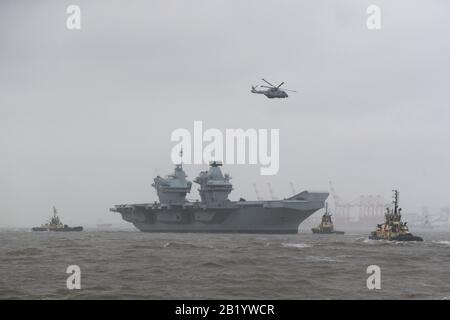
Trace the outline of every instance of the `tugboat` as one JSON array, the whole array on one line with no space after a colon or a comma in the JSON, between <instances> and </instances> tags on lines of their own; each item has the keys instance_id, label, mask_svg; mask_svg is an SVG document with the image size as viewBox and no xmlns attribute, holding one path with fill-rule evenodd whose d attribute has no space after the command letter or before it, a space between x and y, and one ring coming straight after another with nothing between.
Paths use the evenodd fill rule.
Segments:
<instances>
[{"instance_id":1,"label":"tugboat","mask_svg":"<svg viewBox=\"0 0 450 320\"><path fill-rule=\"evenodd\" d=\"M328 203L326 203L324 216L323 214L322 219L322 220L318 227L316 228L312 228L312 231L315 235L316 233L321 234L344 234L344 232L342 231L338 231L334 230L334 226L332 221L331 219L331 215L328 211Z\"/></svg>"},{"instance_id":2,"label":"tugboat","mask_svg":"<svg viewBox=\"0 0 450 320\"><path fill-rule=\"evenodd\" d=\"M385 223L377 225L377 229L369 234L369 239L374 240L404 241L424 241L421 237L412 235L409 230L407 226L407 222L401 222L401 209L398 205L399 194L398 190L394 190L393 201L394 208L392 209L387 208L387 211L385 215Z\"/></svg>"},{"instance_id":3,"label":"tugboat","mask_svg":"<svg viewBox=\"0 0 450 320\"><path fill-rule=\"evenodd\" d=\"M110 223L106 223L104 222L100 219L98 219L96 225L96 227L101 229L102 228L108 228L112 227L112 224Z\"/></svg>"},{"instance_id":4,"label":"tugboat","mask_svg":"<svg viewBox=\"0 0 450 320\"><path fill-rule=\"evenodd\" d=\"M59 231L63 232L76 231L82 231L83 227L79 226L75 227L70 227L62 223L57 214L57 210L54 206L53 209L53 216L48 223L41 225L41 227L36 227L32 228L32 231Z\"/></svg>"}]
</instances>

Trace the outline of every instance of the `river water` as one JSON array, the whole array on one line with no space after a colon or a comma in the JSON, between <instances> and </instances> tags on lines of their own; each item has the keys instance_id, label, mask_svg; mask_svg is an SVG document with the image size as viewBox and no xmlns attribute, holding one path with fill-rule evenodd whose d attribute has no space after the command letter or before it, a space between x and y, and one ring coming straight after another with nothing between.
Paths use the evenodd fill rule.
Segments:
<instances>
[{"instance_id":1,"label":"river water","mask_svg":"<svg viewBox=\"0 0 450 320\"><path fill-rule=\"evenodd\" d=\"M0 230L0 299L250 299L450 299L450 232L413 232L425 238L424 242L404 243L368 240L366 232L354 232L343 235L315 235L305 232L295 235L203 234L142 233L138 231L113 230L109 231L88 230L81 232L65 233L31 232L27 230ZM66 280L70 276L66 272L68 265L78 265L81 271L81 290L67 290ZM381 289L369 290L365 282L369 276L366 272L369 265L378 265L381 271Z\"/></svg>"}]
</instances>

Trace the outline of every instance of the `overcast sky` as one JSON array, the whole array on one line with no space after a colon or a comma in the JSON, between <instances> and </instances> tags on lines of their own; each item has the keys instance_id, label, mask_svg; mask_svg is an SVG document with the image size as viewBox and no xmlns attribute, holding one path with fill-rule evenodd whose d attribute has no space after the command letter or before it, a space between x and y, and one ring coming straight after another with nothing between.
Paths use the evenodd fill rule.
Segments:
<instances>
[{"instance_id":1,"label":"overcast sky","mask_svg":"<svg viewBox=\"0 0 450 320\"><path fill-rule=\"evenodd\" d=\"M170 133L177 128L193 129L193 120L202 120L205 128L280 128L280 170L276 176L260 176L258 165L224 166L223 170L231 174L234 190L230 197L254 199L253 183L258 184L261 195L268 199L267 181L271 183L276 196L290 196L289 182L293 182L297 190L328 190L328 181L332 180L338 195L349 201L363 195L380 195L389 200L393 188L399 188L404 211L420 211L422 206L429 206L431 214L450 204L450 2L445 0L345 1L254 0L250 1L226 0L78 1L26 1L4 0L0 2L0 227L17 226L30 227L42 223L50 215L53 204L59 209L63 221L70 224L91 224L100 219L117 223L121 218L107 210L115 204L156 201L156 193L150 186L155 175L164 175L172 171ZM249 92L251 85L261 84L262 77L274 82L286 81L286 88L299 90L287 99L272 100ZM66 7L74 3L81 7L81 30L71 31L66 28ZM368 30L366 8L371 4L380 5L382 28L378 31ZM185 169L191 180L207 166L188 165ZM195 185L188 198L198 198Z\"/></svg>"}]
</instances>

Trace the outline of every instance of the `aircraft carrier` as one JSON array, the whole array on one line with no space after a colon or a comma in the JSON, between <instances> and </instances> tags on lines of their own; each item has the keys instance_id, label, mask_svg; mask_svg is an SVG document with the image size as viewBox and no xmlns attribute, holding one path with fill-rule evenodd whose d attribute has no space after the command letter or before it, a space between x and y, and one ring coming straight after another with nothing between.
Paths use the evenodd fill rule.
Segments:
<instances>
[{"instance_id":1,"label":"aircraft carrier","mask_svg":"<svg viewBox=\"0 0 450 320\"><path fill-rule=\"evenodd\" d=\"M328 196L328 192L312 192L304 191L283 200L253 201L247 201L242 198L238 201L229 201L228 196L233 188L228 174L223 174L220 168L223 164L215 161L210 163L209 171L203 171L193 180L200 186L199 190L201 201L186 201L186 194L191 191L192 182L188 180L181 164L176 165L174 173L164 178L157 176L152 185L156 190L160 202L136 204L129 204L115 205L110 211L120 213L124 220L133 223L136 228L145 232L186 232L251 233L298 234L298 228L301 223L316 211L324 207L325 200Z\"/></svg>"}]
</instances>

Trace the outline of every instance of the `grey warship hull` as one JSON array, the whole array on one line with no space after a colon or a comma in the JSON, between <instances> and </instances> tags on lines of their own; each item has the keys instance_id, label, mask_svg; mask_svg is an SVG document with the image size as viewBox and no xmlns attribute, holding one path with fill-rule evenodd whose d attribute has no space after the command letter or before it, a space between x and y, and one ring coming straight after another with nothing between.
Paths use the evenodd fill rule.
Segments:
<instances>
[{"instance_id":1,"label":"grey warship hull","mask_svg":"<svg viewBox=\"0 0 450 320\"><path fill-rule=\"evenodd\" d=\"M293 234L298 233L298 228L301 223L316 211L324 207L324 203L329 193L316 192L312 193L304 192L287 200L271 201L249 201L231 202L225 207L207 207L190 203L180 206L170 206L170 207L148 204L116 205L111 211L120 213L123 219L134 224L137 229L144 232L193 232L214 233L252 233Z\"/></svg>"},{"instance_id":2,"label":"grey warship hull","mask_svg":"<svg viewBox=\"0 0 450 320\"><path fill-rule=\"evenodd\" d=\"M222 163L212 161L208 171L203 171L195 178L194 182L200 185L199 190L201 201L191 202L186 200L186 194L190 191L192 183L186 179L186 175L181 164L176 165L174 173L164 178L157 176L152 185L156 190L160 202L137 204L116 205L111 211L120 213L124 220L132 223L140 230L146 232L166 232L253 233L297 233L300 224L316 211L324 207L324 203L329 194L325 192L311 192L305 191L283 200L261 201L246 201L242 198L238 201L230 201L227 196L232 190L231 177L221 172Z\"/></svg>"}]
</instances>

